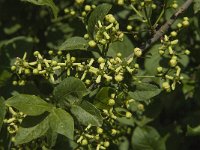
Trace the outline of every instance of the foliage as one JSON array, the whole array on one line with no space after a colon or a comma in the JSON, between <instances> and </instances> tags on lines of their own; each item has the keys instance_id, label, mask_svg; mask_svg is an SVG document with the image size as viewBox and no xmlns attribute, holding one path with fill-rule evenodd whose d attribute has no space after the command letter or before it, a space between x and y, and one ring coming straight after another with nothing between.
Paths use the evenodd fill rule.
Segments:
<instances>
[{"instance_id":1,"label":"foliage","mask_svg":"<svg viewBox=\"0 0 200 150\"><path fill-rule=\"evenodd\" d=\"M199 20L200 0L179 1L173 0L70 0L20 0L22 1L0 0L0 7L0 142L0 149L51 149L55 150L76 149L87 149L152 150L181 150L200 149L200 131L200 91L200 69L199 64L200 50L200 25Z\"/></svg>"}]
</instances>

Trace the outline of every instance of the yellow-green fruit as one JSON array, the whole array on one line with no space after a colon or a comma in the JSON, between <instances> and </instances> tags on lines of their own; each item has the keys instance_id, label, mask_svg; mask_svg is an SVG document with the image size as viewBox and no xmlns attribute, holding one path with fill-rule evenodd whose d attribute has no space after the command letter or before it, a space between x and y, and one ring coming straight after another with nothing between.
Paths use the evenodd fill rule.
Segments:
<instances>
[{"instance_id":1,"label":"yellow-green fruit","mask_svg":"<svg viewBox=\"0 0 200 150\"><path fill-rule=\"evenodd\" d=\"M89 5L85 5L85 9L84 7L85 11L91 11L91 6Z\"/></svg>"},{"instance_id":2,"label":"yellow-green fruit","mask_svg":"<svg viewBox=\"0 0 200 150\"><path fill-rule=\"evenodd\" d=\"M118 82L121 82L123 80L123 76L119 74L115 76L115 80Z\"/></svg>"},{"instance_id":3,"label":"yellow-green fruit","mask_svg":"<svg viewBox=\"0 0 200 150\"><path fill-rule=\"evenodd\" d=\"M189 21L185 20L182 22L183 26L184 27L190 26L189 25Z\"/></svg>"},{"instance_id":4,"label":"yellow-green fruit","mask_svg":"<svg viewBox=\"0 0 200 150\"><path fill-rule=\"evenodd\" d=\"M37 75L38 73L39 75L39 70L37 69L33 69L33 74Z\"/></svg>"},{"instance_id":5,"label":"yellow-green fruit","mask_svg":"<svg viewBox=\"0 0 200 150\"><path fill-rule=\"evenodd\" d=\"M185 50L184 52L187 56L188 54L189 56L190 52L189 50Z\"/></svg>"},{"instance_id":6,"label":"yellow-green fruit","mask_svg":"<svg viewBox=\"0 0 200 150\"><path fill-rule=\"evenodd\" d=\"M105 16L105 20L111 23L114 23L116 20L112 14L109 14Z\"/></svg>"},{"instance_id":7,"label":"yellow-green fruit","mask_svg":"<svg viewBox=\"0 0 200 150\"><path fill-rule=\"evenodd\" d=\"M108 101L108 105L111 106L115 105L115 100L113 99L109 99Z\"/></svg>"},{"instance_id":8,"label":"yellow-green fruit","mask_svg":"<svg viewBox=\"0 0 200 150\"><path fill-rule=\"evenodd\" d=\"M177 36L177 32L173 31L170 33L172 37L176 37Z\"/></svg>"},{"instance_id":9,"label":"yellow-green fruit","mask_svg":"<svg viewBox=\"0 0 200 150\"><path fill-rule=\"evenodd\" d=\"M97 133L100 134L104 133L103 132L103 129L98 127L97 129Z\"/></svg>"},{"instance_id":10,"label":"yellow-green fruit","mask_svg":"<svg viewBox=\"0 0 200 150\"><path fill-rule=\"evenodd\" d=\"M117 130L113 129L112 128L111 133L112 135L116 135L117 134Z\"/></svg>"},{"instance_id":11,"label":"yellow-green fruit","mask_svg":"<svg viewBox=\"0 0 200 150\"><path fill-rule=\"evenodd\" d=\"M96 48L96 42L94 40L90 40L88 43L90 47L94 48L95 46Z\"/></svg>"},{"instance_id":12,"label":"yellow-green fruit","mask_svg":"<svg viewBox=\"0 0 200 150\"><path fill-rule=\"evenodd\" d=\"M157 67L157 72L160 73L164 70L163 69L162 67Z\"/></svg>"},{"instance_id":13,"label":"yellow-green fruit","mask_svg":"<svg viewBox=\"0 0 200 150\"><path fill-rule=\"evenodd\" d=\"M12 71L16 70L16 66L12 66L11 69Z\"/></svg>"},{"instance_id":14,"label":"yellow-green fruit","mask_svg":"<svg viewBox=\"0 0 200 150\"><path fill-rule=\"evenodd\" d=\"M109 147L110 145L109 141L106 141L103 143L104 147Z\"/></svg>"},{"instance_id":15,"label":"yellow-green fruit","mask_svg":"<svg viewBox=\"0 0 200 150\"><path fill-rule=\"evenodd\" d=\"M176 9L177 7L178 9L178 5L179 4L176 3L172 4L172 8Z\"/></svg>"},{"instance_id":16,"label":"yellow-green fruit","mask_svg":"<svg viewBox=\"0 0 200 150\"><path fill-rule=\"evenodd\" d=\"M99 58L98 59L98 63L105 63L105 59L101 57Z\"/></svg>"},{"instance_id":17,"label":"yellow-green fruit","mask_svg":"<svg viewBox=\"0 0 200 150\"><path fill-rule=\"evenodd\" d=\"M136 57L140 57L142 54L142 50L139 48L134 48L134 54Z\"/></svg>"},{"instance_id":18,"label":"yellow-green fruit","mask_svg":"<svg viewBox=\"0 0 200 150\"><path fill-rule=\"evenodd\" d=\"M18 85L18 82L17 81L13 81L12 83L14 86Z\"/></svg>"},{"instance_id":19,"label":"yellow-green fruit","mask_svg":"<svg viewBox=\"0 0 200 150\"><path fill-rule=\"evenodd\" d=\"M172 59L169 61L169 65L172 67L175 67L177 64L177 60L176 59Z\"/></svg>"},{"instance_id":20,"label":"yellow-green fruit","mask_svg":"<svg viewBox=\"0 0 200 150\"><path fill-rule=\"evenodd\" d=\"M170 90L170 86L169 82L163 82L162 84L162 88L168 91Z\"/></svg>"},{"instance_id":21,"label":"yellow-green fruit","mask_svg":"<svg viewBox=\"0 0 200 150\"><path fill-rule=\"evenodd\" d=\"M131 118L132 116L132 114L131 113L127 111L126 114L126 118Z\"/></svg>"},{"instance_id":22,"label":"yellow-green fruit","mask_svg":"<svg viewBox=\"0 0 200 150\"><path fill-rule=\"evenodd\" d=\"M130 25L126 25L128 26L126 27L128 31L130 31L134 28Z\"/></svg>"},{"instance_id":23,"label":"yellow-green fruit","mask_svg":"<svg viewBox=\"0 0 200 150\"><path fill-rule=\"evenodd\" d=\"M87 139L83 139L81 142L82 143L80 144L84 146L88 144L88 143Z\"/></svg>"}]
</instances>

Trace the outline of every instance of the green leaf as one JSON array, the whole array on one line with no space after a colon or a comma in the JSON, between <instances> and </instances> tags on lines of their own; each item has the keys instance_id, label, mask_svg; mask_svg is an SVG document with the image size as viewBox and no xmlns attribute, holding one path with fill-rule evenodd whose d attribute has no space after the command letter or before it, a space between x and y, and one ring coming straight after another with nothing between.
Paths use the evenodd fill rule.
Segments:
<instances>
[{"instance_id":1,"label":"green leaf","mask_svg":"<svg viewBox=\"0 0 200 150\"><path fill-rule=\"evenodd\" d=\"M128 93L130 97L136 100L141 101L150 100L148 99L152 98L157 95L161 92L161 89L156 86L152 84L146 83L137 83L136 86L136 90L134 92L130 92Z\"/></svg>"},{"instance_id":2,"label":"green leaf","mask_svg":"<svg viewBox=\"0 0 200 150\"><path fill-rule=\"evenodd\" d=\"M200 125L193 128L188 125L187 128L187 135L191 136L200 135Z\"/></svg>"},{"instance_id":3,"label":"green leaf","mask_svg":"<svg viewBox=\"0 0 200 150\"><path fill-rule=\"evenodd\" d=\"M18 131L17 132L16 137L15 135L16 142L15 142L17 145L27 143L44 135L45 135L49 128L49 117L47 116L46 118L36 125L32 127L24 128L26 127L20 127Z\"/></svg>"},{"instance_id":4,"label":"green leaf","mask_svg":"<svg viewBox=\"0 0 200 150\"><path fill-rule=\"evenodd\" d=\"M54 0L22 0L20 1L28 2L33 4L42 6L46 6L50 7L52 11L55 18L57 18L59 10L58 8L53 1Z\"/></svg>"},{"instance_id":5,"label":"green leaf","mask_svg":"<svg viewBox=\"0 0 200 150\"><path fill-rule=\"evenodd\" d=\"M83 50L87 50L88 46L88 42L83 38L81 37L73 37L68 39L63 43L61 45L58 49L61 50L77 50L75 49Z\"/></svg>"},{"instance_id":6,"label":"green leaf","mask_svg":"<svg viewBox=\"0 0 200 150\"><path fill-rule=\"evenodd\" d=\"M73 139L74 133L74 122L73 118L69 113L64 110L59 108L57 110L56 108L54 109L53 110L50 115L50 125L53 131L63 135L71 139Z\"/></svg>"},{"instance_id":7,"label":"green leaf","mask_svg":"<svg viewBox=\"0 0 200 150\"><path fill-rule=\"evenodd\" d=\"M103 119L99 110L92 104L87 101L83 101L79 106L77 105L72 106L71 109L72 114L75 116L80 123L86 126L90 124L94 126L101 126L103 122Z\"/></svg>"},{"instance_id":8,"label":"green leaf","mask_svg":"<svg viewBox=\"0 0 200 150\"><path fill-rule=\"evenodd\" d=\"M1 96L0 98L0 132L1 130L1 126L2 128L4 117L5 119L6 111L6 106L5 105L4 100Z\"/></svg>"},{"instance_id":9,"label":"green leaf","mask_svg":"<svg viewBox=\"0 0 200 150\"><path fill-rule=\"evenodd\" d=\"M125 35L123 38L123 41L118 41L111 43L109 47L108 54L110 56L114 56L112 57L116 56L116 54L120 52L122 55L122 57L126 57L128 56L133 52L134 46L130 39Z\"/></svg>"},{"instance_id":10,"label":"green leaf","mask_svg":"<svg viewBox=\"0 0 200 150\"><path fill-rule=\"evenodd\" d=\"M134 131L132 137L132 148L135 150L166 150L165 141L167 139L160 138L160 136L158 132L153 128L149 126L144 126L146 127L137 127Z\"/></svg>"},{"instance_id":11,"label":"green leaf","mask_svg":"<svg viewBox=\"0 0 200 150\"><path fill-rule=\"evenodd\" d=\"M112 7L112 5L108 4L104 4L106 3L99 5L95 8L95 9L91 14L88 20L88 32L91 37L93 37L94 32L95 28L95 24L96 25L98 21L103 21L104 18L108 13Z\"/></svg>"},{"instance_id":12,"label":"green leaf","mask_svg":"<svg viewBox=\"0 0 200 150\"><path fill-rule=\"evenodd\" d=\"M195 14L199 12L200 10L200 0L194 0L194 6L193 4L194 8L193 6L194 12Z\"/></svg>"},{"instance_id":13,"label":"green leaf","mask_svg":"<svg viewBox=\"0 0 200 150\"><path fill-rule=\"evenodd\" d=\"M109 87L103 87L103 89L102 87L98 93L97 93L95 97L94 104L97 108L102 109L108 109L112 106L107 105L108 103L109 98L110 100L110 96L113 90Z\"/></svg>"},{"instance_id":14,"label":"green leaf","mask_svg":"<svg viewBox=\"0 0 200 150\"><path fill-rule=\"evenodd\" d=\"M147 58L145 59L145 63L144 63L146 71L147 71L149 75L155 75L157 72L156 68L160 66L160 61L162 58L159 53L159 47L162 45L158 44L156 45L155 45L151 48L147 54Z\"/></svg>"},{"instance_id":15,"label":"green leaf","mask_svg":"<svg viewBox=\"0 0 200 150\"><path fill-rule=\"evenodd\" d=\"M39 97L35 96L36 95L19 94L10 98L6 101L6 105L11 106L28 115L35 116L39 115L45 112L45 111L49 111L50 112L53 106L50 104L49 104Z\"/></svg>"},{"instance_id":16,"label":"green leaf","mask_svg":"<svg viewBox=\"0 0 200 150\"><path fill-rule=\"evenodd\" d=\"M82 97L87 93L87 90L84 84L80 79L73 77L69 77L64 80L56 87L55 88L53 92L55 97L58 101L62 103L62 102L66 103L64 102L69 102L71 104L77 103L81 101Z\"/></svg>"}]
</instances>

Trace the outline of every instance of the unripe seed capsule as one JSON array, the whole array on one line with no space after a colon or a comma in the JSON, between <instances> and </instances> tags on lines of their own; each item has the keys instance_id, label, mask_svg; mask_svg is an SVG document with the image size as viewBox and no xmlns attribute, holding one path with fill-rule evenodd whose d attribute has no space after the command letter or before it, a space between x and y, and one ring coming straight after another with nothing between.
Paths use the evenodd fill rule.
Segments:
<instances>
[{"instance_id":1,"label":"unripe seed capsule","mask_svg":"<svg viewBox=\"0 0 200 150\"><path fill-rule=\"evenodd\" d=\"M110 106L116 105L115 104L115 100L113 99L109 99L108 104Z\"/></svg>"},{"instance_id":2,"label":"unripe seed capsule","mask_svg":"<svg viewBox=\"0 0 200 150\"><path fill-rule=\"evenodd\" d=\"M94 40L90 40L88 43L90 47L94 48L95 46L96 48L96 42Z\"/></svg>"},{"instance_id":3,"label":"unripe seed capsule","mask_svg":"<svg viewBox=\"0 0 200 150\"><path fill-rule=\"evenodd\" d=\"M104 133L103 132L103 129L98 127L97 129L97 133L100 134Z\"/></svg>"},{"instance_id":4,"label":"unripe seed capsule","mask_svg":"<svg viewBox=\"0 0 200 150\"><path fill-rule=\"evenodd\" d=\"M132 114L131 113L127 111L126 114L126 118L128 118L128 119L132 117Z\"/></svg>"},{"instance_id":5,"label":"unripe seed capsule","mask_svg":"<svg viewBox=\"0 0 200 150\"><path fill-rule=\"evenodd\" d=\"M109 141L106 141L103 143L104 147L109 147L110 145Z\"/></svg>"},{"instance_id":6,"label":"unripe seed capsule","mask_svg":"<svg viewBox=\"0 0 200 150\"><path fill-rule=\"evenodd\" d=\"M136 57L140 57L142 54L142 50L139 48L134 48L134 54Z\"/></svg>"},{"instance_id":7,"label":"unripe seed capsule","mask_svg":"<svg viewBox=\"0 0 200 150\"><path fill-rule=\"evenodd\" d=\"M88 144L88 143L87 139L84 139L81 141L81 145L84 146Z\"/></svg>"}]
</instances>

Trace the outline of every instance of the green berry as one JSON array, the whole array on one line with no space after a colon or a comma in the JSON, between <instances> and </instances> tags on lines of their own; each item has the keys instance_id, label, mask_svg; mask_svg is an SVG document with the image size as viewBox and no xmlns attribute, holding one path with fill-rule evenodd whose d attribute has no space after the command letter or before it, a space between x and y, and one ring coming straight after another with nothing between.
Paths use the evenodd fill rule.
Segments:
<instances>
[{"instance_id":1,"label":"green berry","mask_svg":"<svg viewBox=\"0 0 200 150\"><path fill-rule=\"evenodd\" d=\"M90 47L94 48L95 46L96 48L96 42L94 40L90 40L88 43Z\"/></svg>"},{"instance_id":2,"label":"green berry","mask_svg":"<svg viewBox=\"0 0 200 150\"><path fill-rule=\"evenodd\" d=\"M113 129L112 128L111 133L113 136L117 134L117 130Z\"/></svg>"},{"instance_id":3,"label":"green berry","mask_svg":"<svg viewBox=\"0 0 200 150\"><path fill-rule=\"evenodd\" d=\"M170 33L172 37L176 37L177 36L177 32L173 31Z\"/></svg>"},{"instance_id":4,"label":"green berry","mask_svg":"<svg viewBox=\"0 0 200 150\"><path fill-rule=\"evenodd\" d=\"M178 28L182 28L180 27L184 26L180 23L178 23L177 26Z\"/></svg>"},{"instance_id":5,"label":"green berry","mask_svg":"<svg viewBox=\"0 0 200 150\"><path fill-rule=\"evenodd\" d=\"M178 8L178 4L177 3L173 3L175 4L172 4L172 8L177 9Z\"/></svg>"},{"instance_id":6,"label":"green berry","mask_svg":"<svg viewBox=\"0 0 200 150\"><path fill-rule=\"evenodd\" d=\"M177 64L177 60L172 58L169 62L169 64L171 67L175 67Z\"/></svg>"},{"instance_id":7,"label":"green berry","mask_svg":"<svg viewBox=\"0 0 200 150\"><path fill-rule=\"evenodd\" d=\"M31 73L30 69L25 69L25 71L24 71L26 75L29 75Z\"/></svg>"},{"instance_id":8,"label":"green berry","mask_svg":"<svg viewBox=\"0 0 200 150\"><path fill-rule=\"evenodd\" d=\"M97 129L97 133L100 134L104 133L103 132L103 129L98 127Z\"/></svg>"},{"instance_id":9,"label":"green berry","mask_svg":"<svg viewBox=\"0 0 200 150\"><path fill-rule=\"evenodd\" d=\"M189 21L185 20L182 22L183 27L188 27L189 25Z\"/></svg>"},{"instance_id":10,"label":"green berry","mask_svg":"<svg viewBox=\"0 0 200 150\"><path fill-rule=\"evenodd\" d=\"M105 63L105 59L101 57L98 58L98 63Z\"/></svg>"},{"instance_id":11,"label":"green berry","mask_svg":"<svg viewBox=\"0 0 200 150\"><path fill-rule=\"evenodd\" d=\"M170 85L169 82L163 82L162 84L162 88L166 90L167 91L171 90L170 89Z\"/></svg>"},{"instance_id":12,"label":"green berry","mask_svg":"<svg viewBox=\"0 0 200 150\"><path fill-rule=\"evenodd\" d=\"M85 34L84 37L84 39L88 39L89 38L89 34Z\"/></svg>"},{"instance_id":13,"label":"green berry","mask_svg":"<svg viewBox=\"0 0 200 150\"><path fill-rule=\"evenodd\" d=\"M87 139L84 139L81 141L81 145L84 146L88 144L88 143Z\"/></svg>"},{"instance_id":14,"label":"green berry","mask_svg":"<svg viewBox=\"0 0 200 150\"><path fill-rule=\"evenodd\" d=\"M12 66L11 69L13 71L17 70L16 69L16 66Z\"/></svg>"},{"instance_id":15,"label":"green berry","mask_svg":"<svg viewBox=\"0 0 200 150\"><path fill-rule=\"evenodd\" d=\"M84 8L86 12L91 11L91 6L89 5L85 5L85 8Z\"/></svg>"},{"instance_id":16,"label":"green berry","mask_svg":"<svg viewBox=\"0 0 200 150\"><path fill-rule=\"evenodd\" d=\"M113 99L109 99L108 101L108 105L111 106L115 105L115 100Z\"/></svg>"},{"instance_id":17,"label":"green berry","mask_svg":"<svg viewBox=\"0 0 200 150\"><path fill-rule=\"evenodd\" d=\"M132 113L131 113L127 111L126 114L126 118L131 118L132 117Z\"/></svg>"},{"instance_id":18,"label":"green berry","mask_svg":"<svg viewBox=\"0 0 200 150\"><path fill-rule=\"evenodd\" d=\"M53 51L51 50L49 50L48 53L49 55L53 55Z\"/></svg>"},{"instance_id":19,"label":"green berry","mask_svg":"<svg viewBox=\"0 0 200 150\"><path fill-rule=\"evenodd\" d=\"M35 51L33 54L34 56L38 56L36 55L40 54L39 51Z\"/></svg>"},{"instance_id":20,"label":"green berry","mask_svg":"<svg viewBox=\"0 0 200 150\"><path fill-rule=\"evenodd\" d=\"M104 147L109 147L110 145L109 141L106 141L103 143Z\"/></svg>"},{"instance_id":21,"label":"green berry","mask_svg":"<svg viewBox=\"0 0 200 150\"><path fill-rule=\"evenodd\" d=\"M119 74L115 76L115 80L118 82L121 82L123 80L123 76L120 74Z\"/></svg>"},{"instance_id":22,"label":"green berry","mask_svg":"<svg viewBox=\"0 0 200 150\"><path fill-rule=\"evenodd\" d=\"M58 55L62 55L62 51L58 51L57 53Z\"/></svg>"},{"instance_id":23,"label":"green berry","mask_svg":"<svg viewBox=\"0 0 200 150\"><path fill-rule=\"evenodd\" d=\"M17 81L13 81L12 83L14 86L18 85L18 82Z\"/></svg>"},{"instance_id":24,"label":"green berry","mask_svg":"<svg viewBox=\"0 0 200 150\"><path fill-rule=\"evenodd\" d=\"M57 61L53 60L52 60L51 64L54 66L58 65L57 64Z\"/></svg>"},{"instance_id":25,"label":"green berry","mask_svg":"<svg viewBox=\"0 0 200 150\"><path fill-rule=\"evenodd\" d=\"M189 56L190 52L189 50L185 50L184 52L187 56L188 54Z\"/></svg>"},{"instance_id":26,"label":"green berry","mask_svg":"<svg viewBox=\"0 0 200 150\"><path fill-rule=\"evenodd\" d=\"M157 72L160 73L164 70L163 69L162 67L157 67Z\"/></svg>"},{"instance_id":27,"label":"green berry","mask_svg":"<svg viewBox=\"0 0 200 150\"><path fill-rule=\"evenodd\" d=\"M105 19L107 22L114 23L116 20L112 14L109 14L105 16Z\"/></svg>"},{"instance_id":28,"label":"green berry","mask_svg":"<svg viewBox=\"0 0 200 150\"><path fill-rule=\"evenodd\" d=\"M128 26L126 27L128 31L130 31L134 28L130 25L126 25Z\"/></svg>"},{"instance_id":29,"label":"green berry","mask_svg":"<svg viewBox=\"0 0 200 150\"><path fill-rule=\"evenodd\" d=\"M134 48L134 54L136 57L140 57L142 54L142 50L139 48Z\"/></svg>"},{"instance_id":30,"label":"green berry","mask_svg":"<svg viewBox=\"0 0 200 150\"><path fill-rule=\"evenodd\" d=\"M155 4L153 4L151 5L152 9L156 9L157 7L157 5Z\"/></svg>"},{"instance_id":31,"label":"green berry","mask_svg":"<svg viewBox=\"0 0 200 150\"><path fill-rule=\"evenodd\" d=\"M39 75L39 70L37 69L33 69L33 74L37 75L38 73Z\"/></svg>"}]
</instances>

